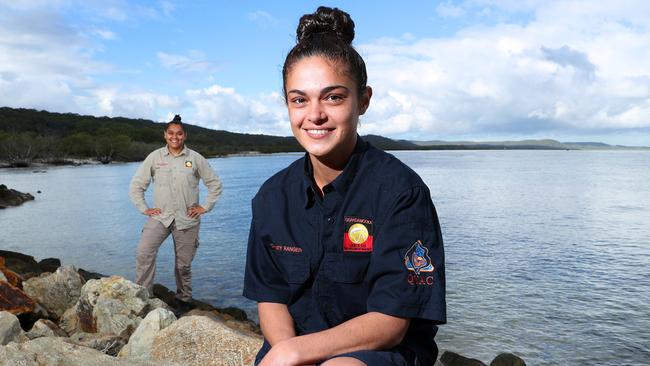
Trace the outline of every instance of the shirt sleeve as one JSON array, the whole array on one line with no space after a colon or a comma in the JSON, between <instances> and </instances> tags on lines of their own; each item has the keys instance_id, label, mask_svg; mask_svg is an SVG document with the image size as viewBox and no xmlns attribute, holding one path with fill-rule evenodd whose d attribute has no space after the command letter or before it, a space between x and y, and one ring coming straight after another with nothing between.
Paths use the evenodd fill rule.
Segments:
<instances>
[{"instance_id":1,"label":"shirt sleeve","mask_svg":"<svg viewBox=\"0 0 650 366\"><path fill-rule=\"evenodd\" d=\"M208 190L208 194L204 201L201 205L207 212L211 211L214 207L217 200L220 196L222 192L222 187L221 180L212 168L208 161L202 156L198 159L198 168L199 174L201 178L206 186Z\"/></svg>"},{"instance_id":2,"label":"shirt sleeve","mask_svg":"<svg viewBox=\"0 0 650 366\"><path fill-rule=\"evenodd\" d=\"M141 213L144 213L148 208L145 198L145 193L151 181L152 175L151 171L153 164L153 154L150 154L140 166L131 180L129 190L129 195L132 202Z\"/></svg>"},{"instance_id":3,"label":"shirt sleeve","mask_svg":"<svg viewBox=\"0 0 650 366\"><path fill-rule=\"evenodd\" d=\"M253 201L253 218L251 222L246 259L243 296L251 300L259 302L270 302L275 303L288 304L291 294L289 285L273 258L271 251L270 245L266 245L257 228L256 220L257 219L255 199Z\"/></svg>"},{"instance_id":4,"label":"shirt sleeve","mask_svg":"<svg viewBox=\"0 0 650 366\"><path fill-rule=\"evenodd\" d=\"M399 317L428 319L438 324L446 323L444 252L439 221L427 187L419 186L404 191L395 198L390 210L382 221L375 238L368 275L370 289L367 305L368 312L375 311Z\"/></svg>"}]
</instances>

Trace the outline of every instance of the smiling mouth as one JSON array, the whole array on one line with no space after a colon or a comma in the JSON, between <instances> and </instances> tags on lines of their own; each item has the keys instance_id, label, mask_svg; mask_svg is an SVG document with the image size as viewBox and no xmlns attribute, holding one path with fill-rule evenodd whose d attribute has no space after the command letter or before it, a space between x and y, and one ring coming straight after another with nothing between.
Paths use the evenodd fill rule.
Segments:
<instances>
[{"instance_id":1,"label":"smiling mouth","mask_svg":"<svg viewBox=\"0 0 650 366\"><path fill-rule=\"evenodd\" d=\"M305 129L305 130L309 135L316 136L321 137L319 136L324 136L328 134L334 130L335 129Z\"/></svg>"}]
</instances>

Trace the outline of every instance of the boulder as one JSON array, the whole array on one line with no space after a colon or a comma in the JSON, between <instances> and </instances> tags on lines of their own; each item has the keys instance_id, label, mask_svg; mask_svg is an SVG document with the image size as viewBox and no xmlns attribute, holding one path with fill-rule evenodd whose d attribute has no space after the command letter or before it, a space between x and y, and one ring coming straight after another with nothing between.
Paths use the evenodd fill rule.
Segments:
<instances>
[{"instance_id":1,"label":"boulder","mask_svg":"<svg viewBox=\"0 0 650 366\"><path fill-rule=\"evenodd\" d=\"M25 202L25 201L34 200L34 198L30 193L24 193L20 192L13 189L9 189L6 185L0 183L0 209L6 208L10 206L17 206Z\"/></svg>"},{"instance_id":2,"label":"boulder","mask_svg":"<svg viewBox=\"0 0 650 366\"><path fill-rule=\"evenodd\" d=\"M154 338L159 331L170 325L176 320L176 316L171 311L161 308L150 311L131 336L126 346L120 352L119 357L137 357L150 358L151 354L150 353Z\"/></svg>"},{"instance_id":3,"label":"boulder","mask_svg":"<svg viewBox=\"0 0 650 366\"><path fill-rule=\"evenodd\" d=\"M0 345L5 345L11 342L22 342L28 340L24 333L20 325L18 318L14 315L3 310L0 314Z\"/></svg>"},{"instance_id":4,"label":"boulder","mask_svg":"<svg viewBox=\"0 0 650 366\"><path fill-rule=\"evenodd\" d=\"M526 366L524 360L517 356L511 353L502 353L495 357L490 364L490 366Z\"/></svg>"},{"instance_id":5,"label":"boulder","mask_svg":"<svg viewBox=\"0 0 650 366\"><path fill-rule=\"evenodd\" d=\"M4 257L0 257L0 273L6 282L12 285L17 287L22 288L22 277L9 268L5 266L5 261L6 261Z\"/></svg>"},{"instance_id":6,"label":"boulder","mask_svg":"<svg viewBox=\"0 0 650 366\"><path fill-rule=\"evenodd\" d=\"M261 336L255 334L239 332L228 327L223 321L202 316L185 316L159 332L154 338L151 351L151 360L160 361L168 360L186 365L252 365L257 352L261 346L263 341Z\"/></svg>"},{"instance_id":7,"label":"boulder","mask_svg":"<svg viewBox=\"0 0 650 366\"><path fill-rule=\"evenodd\" d=\"M62 327L69 333L73 333L73 324L77 322L76 329L88 333L97 333L117 335L127 338L135 330L150 307L147 289L123 278L118 276L90 280L81 288L81 295L74 309L76 317L67 312L64 318Z\"/></svg>"},{"instance_id":8,"label":"boulder","mask_svg":"<svg viewBox=\"0 0 650 366\"><path fill-rule=\"evenodd\" d=\"M35 322L30 331L25 334L29 339L33 339L41 337L68 337L68 334L52 321L47 319L40 319Z\"/></svg>"},{"instance_id":9,"label":"boulder","mask_svg":"<svg viewBox=\"0 0 650 366\"><path fill-rule=\"evenodd\" d=\"M77 314L77 309L78 303L76 306L71 308L67 310L60 319L58 324L66 333L71 334L75 333L80 329L79 324L79 317Z\"/></svg>"},{"instance_id":10,"label":"boulder","mask_svg":"<svg viewBox=\"0 0 650 366\"><path fill-rule=\"evenodd\" d=\"M8 282L8 279L7 278L1 270L0 272L0 281Z\"/></svg>"},{"instance_id":11,"label":"boulder","mask_svg":"<svg viewBox=\"0 0 650 366\"><path fill-rule=\"evenodd\" d=\"M12 366L16 365L33 366L114 366L154 366L152 362L124 359L119 359L105 354L97 350L73 344L67 342L66 338L58 337L42 337L23 343L12 343L6 346L0 346L0 366ZM171 363L167 362L158 365L167 366L171 366Z\"/></svg>"},{"instance_id":12,"label":"boulder","mask_svg":"<svg viewBox=\"0 0 650 366\"><path fill-rule=\"evenodd\" d=\"M31 297L43 305L54 319L59 319L67 309L75 305L80 296L83 280L72 265L58 268L53 274L44 273L39 277L35 277L23 282L24 291Z\"/></svg>"},{"instance_id":13,"label":"boulder","mask_svg":"<svg viewBox=\"0 0 650 366\"><path fill-rule=\"evenodd\" d=\"M61 268L61 261L57 258L47 258L42 260L38 263L38 264L42 272L48 272L52 273L56 271L60 266Z\"/></svg>"},{"instance_id":14,"label":"boulder","mask_svg":"<svg viewBox=\"0 0 650 366\"><path fill-rule=\"evenodd\" d=\"M79 332L69 337L68 342L81 346L95 349L105 354L112 356L116 356L124 346L128 340L122 336L110 334L91 333Z\"/></svg>"},{"instance_id":15,"label":"boulder","mask_svg":"<svg viewBox=\"0 0 650 366\"><path fill-rule=\"evenodd\" d=\"M440 362L445 366L487 366L482 362L475 359L471 359L449 351L445 351L440 358Z\"/></svg>"},{"instance_id":16,"label":"boulder","mask_svg":"<svg viewBox=\"0 0 650 366\"><path fill-rule=\"evenodd\" d=\"M26 255L21 253L3 250L0 250L0 257L3 257L5 260L5 266L15 272L19 274L23 274L32 273L40 274L41 271L39 266L34 257Z\"/></svg>"},{"instance_id":17,"label":"boulder","mask_svg":"<svg viewBox=\"0 0 650 366\"><path fill-rule=\"evenodd\" d=\"M84 269L80 268L79 267L78 272L85 282L89 281L91 279L100 279L106 277L110 277L99 273L87 271Z\"/></svg>"},{"instance_id":18,"label":"boulder","mask_svg":"<svg viewBox=\"0 0 650 366\"><path fill-rule=\"evenodd\" d=\"M5 281L0 281L0 311L7 311L15 315L33 312L35 309L36 304L25 292Z\"/></svg>"}]
</instances>

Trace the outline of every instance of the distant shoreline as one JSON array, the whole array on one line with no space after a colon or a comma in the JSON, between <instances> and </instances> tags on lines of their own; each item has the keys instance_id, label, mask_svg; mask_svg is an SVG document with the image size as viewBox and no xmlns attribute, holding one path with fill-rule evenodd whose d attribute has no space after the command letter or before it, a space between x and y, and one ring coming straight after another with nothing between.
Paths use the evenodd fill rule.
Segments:
<instances>
[{"instance_id":1,"label":"distant shoreline","mask_svg":"<svg viewBox=\"0 0 650 366\"><path fill-rule=\"evenodd\" d=\"M591 152L596 151L650 151L650 147L606 146L608 147L574 149L538 146L510 146L488 145L437 145L435 146L422 146L416 149L386 149L386 151L482 151L513 150L520 151L524 150L533 151L587 151ZM107 165L131 163L141 162L142 160L127 161L115 160L105 163L93 158L70 158L51 162L44 159L35 159L28 164L22 163L14 164L5 160L0 160L0 169L27 169L63 166ZM246 157L252 157L283 154L302 154L303 152L290 151L280 152L272 152L250 151L248 152L242 152L207 156L208 159L217 158Z\"/></svg>"}]
</instances>

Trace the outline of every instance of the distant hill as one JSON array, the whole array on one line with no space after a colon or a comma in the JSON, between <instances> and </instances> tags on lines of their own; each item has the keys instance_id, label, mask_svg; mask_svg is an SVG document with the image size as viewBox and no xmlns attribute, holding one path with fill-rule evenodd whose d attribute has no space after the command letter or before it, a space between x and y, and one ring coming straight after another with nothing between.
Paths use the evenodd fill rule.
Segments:
<instances>
[{"instance_id":1,"label":"distant hill","mask_svg":"<svg viewBox=\"0 0 650 366\"><path fill-rule=\"evenodd\" d=\"M0 165L21 166L29 166L34 160L52 164L67 164L73 159L92 159L107 163L113 161L136 161L144 159L148 153L164 144L162 138L165 124L144 119L98 117L68 113L55 113L30 109L0 107ZM264 153L304 151L294 137L285 137L256 134L235 133L221 130L214 130L189 124L185 124L188 135L188 145L208 157L230 154L254 152ZM596 149L619 149L628 147L614 146L598 142L561 142L549 139L535 140L482 142L464 141L417 141L397 140L375 135L368 135L363 137L375 146L385 150L452 150L485 149L552 149L573 150Z\"/></svg>"}]
</instances>

